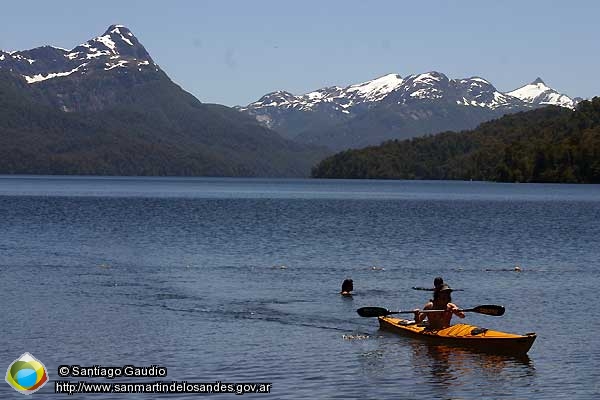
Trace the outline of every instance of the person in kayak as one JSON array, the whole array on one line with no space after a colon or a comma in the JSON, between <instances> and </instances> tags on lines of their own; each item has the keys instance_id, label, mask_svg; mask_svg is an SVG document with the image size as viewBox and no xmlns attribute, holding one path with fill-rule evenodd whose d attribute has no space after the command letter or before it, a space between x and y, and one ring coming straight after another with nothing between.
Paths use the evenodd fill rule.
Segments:
<instances>
[{"instance_id":1,"label":"person in kayak","mask_svg":"<svg viewBox=\"0 0 600 400\"><path fill-rule=\"evenodd\" d=\"M461 318L465 317L464 313L460 311L458 306L451 302L451 294L452 290L447 284L443 283L435 289L433 299L424 306L422 310L444 310L440 312L430 313L423 313L418 309L414 309L415 321L420 324L426 317L428 322L428 329L441 329L449 327L453 315L456 315Z\"/></svg>"}]
</instances>

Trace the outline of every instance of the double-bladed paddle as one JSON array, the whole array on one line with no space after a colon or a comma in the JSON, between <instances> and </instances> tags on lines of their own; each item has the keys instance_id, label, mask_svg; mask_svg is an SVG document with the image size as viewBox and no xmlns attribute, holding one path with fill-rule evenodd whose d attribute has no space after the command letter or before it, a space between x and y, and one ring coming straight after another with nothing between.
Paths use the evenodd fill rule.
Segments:
<instances>
[{"instance_id":1,"label":"double-bladed paddle","mask_svg":"<svg viewBox=\"0 0 600 400\"><path fill-rule=\"evenodd\" d=\"M385 316L393 314L414 314L414 311L391 311L382 307L363 307L356 310L361 317L374 317ZM463 312L473 312L493 316L501 316L505 313L505 309L503 306L495 305L481 305L468 309L463 309L457 310ZM442 312L445 310L420 310L419 313L425 313Z\"/></svg>"},{"instance_id":2,"label":"double-bladed paddle","mask_svg":"<svg viewBox=\"0 0 600 400\"><path fill-rule=\"evenodd\" d=\"M413 290L431 291L435 291L435 288L419 287L412 287ZM464 289L452 289L453 293L455 291L464 291Z\"/></svg>"}]
</instances>

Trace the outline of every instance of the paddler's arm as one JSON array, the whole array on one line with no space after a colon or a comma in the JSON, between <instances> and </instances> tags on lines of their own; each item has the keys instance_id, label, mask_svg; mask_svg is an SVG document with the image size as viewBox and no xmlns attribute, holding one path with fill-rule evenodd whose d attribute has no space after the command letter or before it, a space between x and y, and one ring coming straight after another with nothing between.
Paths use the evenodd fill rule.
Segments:
<instances>
[{"instance_id":1,"label":"paddler's arm","mask_svg":"<svg viewBox=\"0 0 600 400\"><path fill-rule=\"evenodd\" d=\"M424 313L421 313L419 309L416 309L412 312L414 312L415 318L414 318L417 323L421 323L425 318L428 315ZM432 302L428 302L423 308L423 310L429 310L433 309L433 304Z\"/></svg>"},{"instance_id":2,"label":"paddler's arm","mask_svg":"<svg viewBox=\"0 0 600 400\"><path fill-rule=\"evenodd\" d=\"M448 303L447 306L447 310L452 312L455 316L456 315L461 318L465 318L465 316L464 312L460 311L460 309L456 305L452 303Z\"/></svg>"}]
</instances>

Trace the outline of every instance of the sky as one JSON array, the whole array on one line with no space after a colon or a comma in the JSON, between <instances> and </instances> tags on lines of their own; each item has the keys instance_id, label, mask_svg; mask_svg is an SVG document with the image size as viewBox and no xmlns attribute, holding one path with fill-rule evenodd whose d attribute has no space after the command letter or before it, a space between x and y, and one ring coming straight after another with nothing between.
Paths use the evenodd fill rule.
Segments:
<instances>
[{"instance_id":1,"label":"sky","mask_svg":"<svg viewBox=\"0 0 600 400\"><path fill-rule=\"evenodd\" d=\"M3 2L0 29L0 49L5 51L24 50L46 45L70 49L103 33L112 24L121 24L128 27L172 80L203 102L232 106L245 105L272 91L283 90L300 95L327 86L345 86L366 81L390 73L396 73L402 76L433 71L442 72L450 78L483 77L503 92L516 89L540 77L551 87L571 97L590 98L600 94L600 40L600 1L513 1L430 0L424 1L305 0L300 2L224 0L202 1L117 1L87 2L58 0L54 2Z\"/></svg>"}]
</instances>

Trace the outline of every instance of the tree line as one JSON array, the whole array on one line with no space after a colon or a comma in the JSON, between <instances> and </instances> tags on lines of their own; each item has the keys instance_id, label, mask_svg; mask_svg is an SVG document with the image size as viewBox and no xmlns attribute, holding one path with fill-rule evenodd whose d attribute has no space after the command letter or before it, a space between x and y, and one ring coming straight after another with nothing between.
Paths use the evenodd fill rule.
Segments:
<instances>
[{"instance_id":1,"label":"tree line","mask_svg":"<svg viewBox=\"0 0 600 400\"><path fill-rule=\"evenodd\" d=\"M505 116L499 119L483 123L473 130L460 132L448 132L405 140L394 140L385 142L378 146L340 152L322 161L312 169L312 177L319 178L467 180L479 180L505 182L600 183L600 98L596 97L589 101L582 101L574 111L554 106Z\"/></svg>"}]
</instances>

